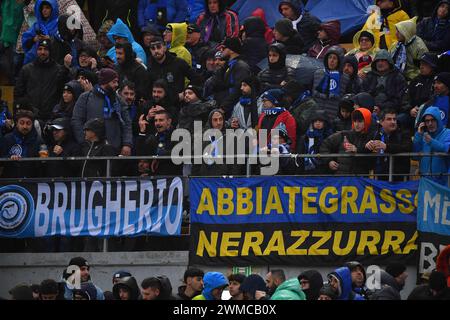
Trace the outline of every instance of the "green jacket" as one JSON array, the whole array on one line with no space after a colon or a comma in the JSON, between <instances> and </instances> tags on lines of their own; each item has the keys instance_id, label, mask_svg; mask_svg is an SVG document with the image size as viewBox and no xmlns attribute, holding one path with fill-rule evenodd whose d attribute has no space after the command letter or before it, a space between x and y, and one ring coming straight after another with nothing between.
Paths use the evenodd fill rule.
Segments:
<instances>
[{"instance_id":1,"label":"green jacket","mask_svg":"<svg viewBox=\"0 0 450 320\"><path fill-rule=\"evenodd\" d=\"M288 280L287 280L280 285L272 296L270 300L306 300L306 296L302 290L300 286L299 282L297 278L293 278Z\"/></svg>"},{"instance_id":2,"label":"green jacket","mask_svg":"<svg viewBox=\"0 0 450 320\"><path fill-rule=\"evenodd\" d=\"M4 45L6 47L15 46L24 19L23 10L24 4L19 4L14 0L2 0L1 3L1 8L2 24L1 29L0 40Z\"/></svg>"},{"instance_id":3,"label":"green jacket","mask_svg":"<svg viewBox=\"0 0 450 320\"><path fill-rule=\"evenodd\" d=\"M406 68L404 74L407 79L411 80L415 78L419 75L420 71L419 66L419 62L424 53L429 51L426 45L422 39L416 35L416 17L412 18L412 19L400 22L395 25L398 31L405 37L406 55L407 55ZM391 55L395 55L394 54L397 44L398 43L394 43L390 49Z\"/></svg>"}]
</instances>

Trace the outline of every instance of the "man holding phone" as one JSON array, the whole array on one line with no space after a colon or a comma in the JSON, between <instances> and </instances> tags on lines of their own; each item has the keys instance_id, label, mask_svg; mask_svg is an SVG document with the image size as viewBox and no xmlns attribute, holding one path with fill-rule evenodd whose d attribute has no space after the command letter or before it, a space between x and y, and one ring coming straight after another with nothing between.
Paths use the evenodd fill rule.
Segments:
<instances>
[{"instance_id":1,"label":"man holding phone","mask_svg":"<svg viewBox=\"0 0 450 320\"><path fill-rule=\"evenodd\" d=\"M437 107L429 107L422 116L420 124L414 138L414 152L434 153L437 152L448 152L450 147L450 129L445 128L441 119L441 110ZM420 175L432 175L432 177L435 181L444 185L447 185L447 177L438 176L436 175L448 173L450 166L450 157L440 157L431 155L433 156L420 158Z\"/></svg>"}]
</instances>

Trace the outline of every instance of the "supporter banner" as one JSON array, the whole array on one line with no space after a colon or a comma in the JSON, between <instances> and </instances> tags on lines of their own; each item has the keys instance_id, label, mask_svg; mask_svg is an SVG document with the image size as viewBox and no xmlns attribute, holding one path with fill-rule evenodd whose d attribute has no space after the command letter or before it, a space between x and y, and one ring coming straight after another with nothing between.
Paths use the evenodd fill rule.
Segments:
<instances>
[{"instance_id":1,"label":"supporter banner","mask_svg":"<svg viewBox=\"0 0 450 320\"><path fill-rule=\"evenodd\" d=\"M228 179L202 178L191 179L190 187L191 215L191 240L190 263L210 265L267 265L328 266L351 260L358 260L366 264L382 264L396 260L412 264L417 247L416 214L418 181L394 184L362 178L317 178L285 177L229 178Z\"/></svg>"},{"instance_id":2,"label":"supporter banner","mask_svg":"<svg viewBox=\"0 0 450 320\"><path fill-rule=\"evenodd\" d=\"M22 183L0 186L0 237L23 238L53 236L86 236L103 237L118 236L159 235L164 236L180 234L181 225L183 190L182 181L178 178L173 179L110 181L34 183Z\"/></svg>"},{"instance_id":3,"label":"supporter banner","mask_svg":"<svg viewBox=\"0 0 450 320\"><path fill-rule=\"evenodd\" d=\"M446 246L450 244L450 189L434 182L428 179L422 179L419 186L418 199L418 205L417 224L419 232L419 239L418 272L417 278L419 282L422 277L430 274L436 267L436 260L439 254Z\"/></svg>"}]
</instances>

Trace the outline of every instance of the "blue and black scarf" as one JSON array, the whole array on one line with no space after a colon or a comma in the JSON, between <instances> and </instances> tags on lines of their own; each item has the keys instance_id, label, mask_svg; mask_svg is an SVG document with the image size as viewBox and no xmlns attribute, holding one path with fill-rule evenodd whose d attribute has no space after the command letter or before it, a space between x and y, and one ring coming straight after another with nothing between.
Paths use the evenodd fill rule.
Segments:
<instances>
[{"instance_id":1,"label":"blue and black scarf","mask_svg":"<svg viewBox=\"0 0 450 320\"><path fill-rule=\"evenodd\" d=\"M118 99L113 98L112 102L111 99L105 91L98 85L94 86L94 90L102 95L104 99L103 112L104 119L111 119L114 113L116 114L121 122L121 123L125 123L124 122L121 115L121 107L119 102Z\"/></svg>"},{"instance_id":2,"label":"blue and black scarf","mask_svg":"<svg viewBox=\"0 0 450 320\"><path fill-rule=\"evenodd\" d=\"M316 89L320 92L324 94L338 96L340 95L340 83L341 75L339 71L330 71L326 69L324 69L324 76Z\"/></svg>"}]
</instances>

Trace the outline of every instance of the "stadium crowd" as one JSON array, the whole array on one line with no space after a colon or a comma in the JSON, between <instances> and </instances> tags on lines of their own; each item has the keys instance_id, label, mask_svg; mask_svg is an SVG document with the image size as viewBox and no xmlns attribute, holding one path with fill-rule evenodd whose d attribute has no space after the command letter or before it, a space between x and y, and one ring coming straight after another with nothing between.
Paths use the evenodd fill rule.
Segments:
<instances>
[{"instance_id":1,"label":"stadium crowd","mask_svg":"<svg viewBox=\"0 0 450 320\"><path fill-rule=\"evenodd\" d=\"M278 129L278 134L254 152L268 151L271 155L342 153L390 154L412 152L448 152L450 143L449 114L450 73L446 65L450 43L449 1L437 1L430 17L409 18L414 6L407 1L376 1L376 8L360 31L353 37L353 48L347 52L339 43L341 37L339 21L321 21L304 10L304 3L297 1L279 1L279 19L273 29L266 24L264 11L259 8L242 22L223 0L195 1L168 1L166 7L154 1L109 1L99 6L90 1L7 1L2 1L2 72L14 87L14 107L10 110L3 101L0 117L1 157L16 160L3 163L1 178L61 177L100 177L106 175L106 162L20 162L25 157L169 156L175 143L170 139L175 129L185 129L195 136L194 121L202 122L202 131L213 128L221 131L226 142L231 130L245 129ZM365 162L351 157L323 158L285 157L278 174L389 174L388 157L377 157ZM245 175L245 167L208 162L202 165L178 167L169 160L145 160L113 163L111 176L212 175ZM426 157L420 159L420 175L448 174L449 157ZM287 62L291 54L319 61L323 67L302 70L302 64L292 67ZM409 158L396 158L393 174L398 178L410 173ZM209 145L214 158L226 155L212 135L204 147ZM85 9L75 16L65 12L71 3ZM444 185L447 181L445 176L438 177Z\"/></svg>"},{"instance_id":2,"label":"stadium crowd","mask_svg":"<svg viewBox=\"0 0 450 320\"><path fill-rule=\"evenodd\" d=\"M401 293L408 275L406 266L400 263L392 263L377 271L378 275L367 275L365 267L357 261L351 261L327 274L326 279L316 270L304 270L296 277L287 279L284 269L273 269L263 276L256 274L247 275L236 273L227 276L220 272L209 272L190 266L184 273L181 286L174 290L167 275L157 275L143 279L139 285L137 279L129 272L123 269L112 274L111 290L104 291L96 285L90 275L91 267L84 257L74 257L69 261L68 268L64 270L60 279L47 279L36 285L19 284L9 291L12 300L229 300L401 300ZM411 300L450 300L450 275L449 271L450 246L441 252L437 260L437 269L422 279L420 285L413 289L406 299ZM375 282L368 277L378 278ZM75 276L80 280L76 285ZM74 274L67 270L77 270Z\"/></svg>"}]
</instances>

